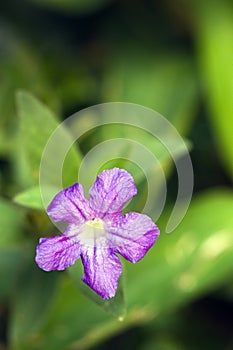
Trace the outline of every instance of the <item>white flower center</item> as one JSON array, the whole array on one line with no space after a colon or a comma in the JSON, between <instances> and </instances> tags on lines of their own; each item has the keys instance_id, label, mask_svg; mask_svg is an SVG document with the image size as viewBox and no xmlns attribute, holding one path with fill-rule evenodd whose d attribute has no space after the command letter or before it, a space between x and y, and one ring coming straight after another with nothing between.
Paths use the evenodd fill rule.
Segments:
<instances>
[{"instance_id":1,"label":"white flower center","mask_svg":"<svg viewBox=\"0 0 233 350\"><path fill-rule=\"evenodd\" d=\"M96 219L86 221L84 225L83 224L82 229L80 233L77 237L78 237L79 242L87 247L102 247L102 248L107 246L106 233L104 226L104 222L100 219L98 218L94 218Z\"/></svg>"}]
</instances>

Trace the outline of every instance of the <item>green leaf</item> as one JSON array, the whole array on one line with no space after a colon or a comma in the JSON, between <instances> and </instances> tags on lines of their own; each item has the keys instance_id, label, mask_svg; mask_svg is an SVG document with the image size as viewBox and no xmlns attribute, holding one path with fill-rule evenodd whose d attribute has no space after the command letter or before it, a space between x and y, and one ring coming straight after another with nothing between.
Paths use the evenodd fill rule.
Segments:
<instances>
[{"instance_id":1,"label":"green leaf","mask_svg":"<svg viewBox=\"0 0 233 350\"><path fill-rule=\"evenodd\" d=\"M0 299L5 298L9 298L12 294L18 271L22 257L22 242L24 242L24 238L22 230L24 218L20 209L15 206L11 203L3 199L0 199L0 264Z\"/></svg>"},{"instance_id":2,"label":"green leaf","mask_svg":"<svg viewBox=\"0 0 233 350\"><path fill-rule=\"evenodd\" d=\"M16 94L17 109L20 119L21 131L20 135L31 171L31 175L34 179L35 183L38 183L41 158L46 145L50 138L53 132L59 124L52 112L44 105L29 93L21 91ZM46 163L46 170L44 173L43 184L56 186L61 184L60 171L62 169L57 169L57 160L67 144L70 146L72 145L72 140L69 133L64 127L60 127L59 138L54 146L53 151ZM77 170L81 160L81 156L77 148L71 147L64 163L63 181L65 186L68 186L75 182L77 177Z\"/></svg>"},{"instance_id":3,"label":"green leaf","mask_svg":"<svg viewBox=\"0 0 233 350\"><path fill-rule=\"evenodd\" d=\"M45 210L45 209L41 196L40 188L37 186L35 186L24 191L15 196L14 199L15 203L19 204L26 207L33 209ZM48 186L43 190L46 190L48 198L50 198L50 202L58 192L58 187Z\"/></svg>"},{"instance_id":4,"label":"green leaf","mask_svg":"<svg viewBox=\"0 0 233 350\"><path fill-rule=\"evenodd\" d=\"M9 25L4 24L0 27L4 30L4 34L1 40L1 52L4 54L1 56L0 67L1 74L0 87L0 154L15 154L16 150L14 146L16 134L15 129L16 122L14 102L15 98L15 92L19 87L26 89L39 96L51 106L57 110L60 110L60 103L54 89L51 85L51 79L48 79L46 70L47 68L45 62L41 57L38 46L35 51L31 44L28 44L28 41L21 38L19 31L16 31Z\"/></svg>"},{"instance_id":5,"label":"green leaf","mask_svg":"<svg viewBox=\"0 0 233 350\"><path fill-rule=\"evenodd\" d=\"M19 208L18 208L11 203L10 203L5 200L0 198L0 214L1 212L0 221L0 227L1 231L0 238L0 249L3 248L9 248L16 247L23 239L22 231L23 221L23 217L22 213Z\"/></svg>"},{"instance_id":6,"label":"green leaf","mask_svg":"<svg viewBox=\"0 0 233 350\"><path fill-rule=\"evenodd\" d=\"M221 158L224 165L230 176L233 178L233 149L232 145L233 125L233 71L232 67L233 47L232 41L233 35L233 13L231 3L225 0L221 1L211 0L194 2L195 12L194 34L196 35L197 49L198 56L205 92L205 99L208 111L208 116L212 126L218 149L218 153Z\"/></svg>"},{"instance_id":7,"label":"green leaf","mask_svg":"<svg viewBox=\"0 0 233 350\"><path fill-rule=\"evenodd\" d=\"M93 301L103 309L120 320L123 320L125 316L126 310L123 287L121 279L119 283L117 292L115 297L108 300L104 300L93 291L85 284L81 281L82 277L82 271L79 264L76 263L76 264L69 268L68 271L75 284L84 294L85 295Z\"/></svg>"},{"instance_id":8,"label":"green leaf","mask_svg":"<svg viewBox=\"0 0 233 350\"><path fill-rule=\"evenodd\" d=\"M58 274L57 272L47 273L38 268L30 255L24 261L23 268L18 276L18 283L15 292L13 308L11 312L10 335L10 342L13 349L25 349L25 347L29 338L33 343L37 337L37 332L47 315L50 309L50 305L54 296L57 284L57 278ZM33 247L28 247L29 249Z\"/></svg>"},{"instance_id":9,"label":"green leaf","mask_svg":"<svg viewBox=\"0 0 233 350\"><path fill-rule=\"evenodd\" d=\"M22 349L32 350L45 349L55 350L72 349L88 349L92 346L95 346L105 340L133 326L140 325L151 320L151 314L149 309L139 308L135 309L128 313L123 321L111 317L95 303L90 302L90 299L77 289L71 278L67 275L63 274L61 279L59 279L59 284L51 305L51 311L36 337L28 336L27 347ZM34 341L38 338L38 343Z\"/></svg>"},{"instance_id":10,"label":"green leaf","mask_svg":"<svg viewBox=\"0 0 233 350\"><path fill-rule=\"evenodd\" d=\"M134 103L149 107L159 112L172 122L179 132L183 135L189 131L196 111L197 91L197 84L193 64L189 57L181 54L174 54L174 52L165 52L161 54L155 52L139 51L136 47L121 47L121 55L115 52L114 59L109 60L103 84L103 100L118 101Z\"/></svg>"},{"instance_id":11,"label":"green leaf","mask_svg":"<svg viewBox=\"0 0 233 350\"><path fill-rule=\"evenodd\" d=\"M222 284L226 283L228 277L232 274L233 264L232 256L233 254L233 217L231 213L233 205L233 198L232 193L222 190L205 192L194 198L185 217L179 226L169 235L164 234L165 224L161 221L158 226L161 228L161 235L155 245L145 257L142 261L135 265L127 263L127 271L126 292L127 298L131 307L137 305L150 305L156 314L183 304L199 295L217 287ZM164 218L166 222L166 215Z\"/></svg>"},{"instance_id":12,"label":"green leaf","mask_svg":"<svg viewBox=\"0 0 233 350\"><path fill-rule=\"evenodd\" d=\"M11 298L13 293L14 293L16 282L18 277L19 271L24 253L22 248L21 247L9 248L2 248L1 246L0 251L0 301L4 300Z\"/></svg>"}]
</instances>

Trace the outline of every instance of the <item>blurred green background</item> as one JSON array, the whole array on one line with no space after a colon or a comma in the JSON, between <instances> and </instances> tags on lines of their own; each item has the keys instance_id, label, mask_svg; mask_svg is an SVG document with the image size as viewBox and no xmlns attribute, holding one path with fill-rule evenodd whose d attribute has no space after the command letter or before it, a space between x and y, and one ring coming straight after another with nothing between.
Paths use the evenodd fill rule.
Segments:
<instances>
[{"instance_id":1,"label":"blurred green background","mask_svg":"<svg viewBox=\"0 0 233 350\"><path fill-rule=\"evenodd\" d=\"M232 189L233 167L233 66L233 9L231 0L184 1L76 0L9 0L0 4L0 206L0 350L44 350L115 349L172 350L233 349L233 200ZM117 297L109 302L103 302L80 283L82 273L80 261L68 271L44 273L34 263L35 250L39 237L56 234L56 230L46 216L39 196L38 181L40 158L47 140L60 121L83 108L96 104L113 101L132 102L152 108L165 116L188 142L194 169L195 182L193 198L188 212L179 227L171 235L164 233L169 214L176 198L177 188L176 170L170 156L152 143L149 133L140 138L137 131L125 130L124 137L135 135L158 157L168 178L168 194L165 208L158 222L161 232L159 240L142 261L135 265L123 261L124 272ZM95 144L111 137L122 136L122 129L109 127L95 130L82 137L69 153L63 171L63 180L67 185L76 180L76 171L82 158ZM117 159L104 166L122 166L129 170L135 178L139 192L137 199L129 205L131 210L140 210L145 202L146 182L138 168L130 162Z\"/></svg>"}]
</instances>

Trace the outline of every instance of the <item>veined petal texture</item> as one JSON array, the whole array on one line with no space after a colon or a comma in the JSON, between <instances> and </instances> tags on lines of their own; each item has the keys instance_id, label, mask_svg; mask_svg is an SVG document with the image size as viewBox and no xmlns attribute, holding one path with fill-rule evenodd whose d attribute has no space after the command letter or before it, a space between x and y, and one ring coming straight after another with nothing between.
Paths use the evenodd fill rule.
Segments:
<instances>
[{"instance_id":1,"label":"veined petal texture","mask_svg":"<svg viewBox=\"0 0 233 350\"><path fill-rule=\"evenodd\" d=\"M47 209L47 213L55 222L62 221L75 224L77 225L83 223L87 220L92 216L92 210L90 209L88 200L84 196L84 191L82 185L76 183L70 187L59 192L54 198L50 204Z\"/></svg>"},{"instance_id":2,"label":"veined petal texture","mask_svg":"<svg viewBox=\"0 0 233 350\"><path fill-rule=\"evenodd\" d=\"M110 249L106 248L89 247L81 256L84 267L84 272L83 281L88 285L95 291L104 299L108 299L114 296L116 292L119 278L121 274L122 270L121 262L117 256Z\"/></svg>"},{"instance_id":3,"label":"veined petal texture","mask_svg":"<svg viewBox=\"0 0 233 350\"><path fill-rule=\"evenodd\" d=\"M122 169L115 168L103 171L98 176L95 182L91 188L89 192L90 196L90 206L94 211L99 218L112 219L117 215L120 215L122 210L124 206L132 197L136 195L137 191L134 181L131 175L126 171Z\"/></svg>"},{"instance_id":4,"label":"veined petal texture","mask_svg":"<svg viewBox=\"0 0 233 350\"><path fill-rule=\"evenodd\" d=\"M125 258L130 261L134 263L142 259L146 253L151 247L155 242L159 234L159 229L150 218L146 215L134 212L130 212L123 216L119 217L117 221L109 225L106 229L107 233L107 238L109 242L109 246L116 252L120 254Z\"/></svg>"},{"instance_id":5,"label":"veined petal texture","mask_svg":"<svg viewBox=\"0 0 233 350\"><path fill-rule=\"evenodd\" d=\"M39 267L46 271L57 270L63 270L70 266L74 264L76 260L80 257L80 245L77 241L75 237L70 237L63 234L61 235L48 238L41 238L38 247L37 245L36 262Z\"/></svg>"}]
</instances>

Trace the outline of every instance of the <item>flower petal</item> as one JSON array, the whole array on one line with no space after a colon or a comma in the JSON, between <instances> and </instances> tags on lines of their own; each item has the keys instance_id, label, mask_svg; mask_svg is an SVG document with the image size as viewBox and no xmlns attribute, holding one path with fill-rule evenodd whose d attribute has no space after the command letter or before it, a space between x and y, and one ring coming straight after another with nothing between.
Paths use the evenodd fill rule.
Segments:
<instances>
[{"instance_id":1,"label":"flower petal","mask_svg":"<svg viewBox=\"0 0 233 350\"><path fill-rule=\"evenodd\" d=\"M63 190L56 195L50 204L47 209L47 214L55 221L62 221L70 223L73 223L77 225L82 223L88 219L91 215L91 211L90 209L88 200L84 196L84 191L82 185L76 183L68 188Z\"/></svg>"},{"instance_id":2,"label":"flower petal","mask_svg":"<svg viewBox=\"0 0 233 350\"><path fill-rule=\"evenodd\" d=\"M40 268L46 271L57 270L63 270L68 267L74 264L76 260L80 258L80 245L74 237L70 237L64 234L49 238L41 238L38 246L37 247L36 258L36 262Z\"/></svg>"},{"instance_id":3,"label":"flower petal","mask_svg":"<svg viewBox=\"0 0 233 350\"><path fill-rule=\"evenodd\" d=\"M159 234L159 229L149 217L145 215L134 212L130 212L125 215L120 217L116 222L105 228L108 233L107 238L109 243L109 247L116 252L120 254L126 259L134 263L142 259L147 252L155 242Z\"/></svg>"},{"instance_id":4,"label":"flower petal","mask_svg":"<svg viewBox=\"0 0 233 350\"><path fill-rule=\"evenodd\" d=\"M119 259L110 249L106 249L95 247L88 247L81 255L82 260L84 267L84 275L82 280L94 290L98 294L104 299L108 299L114 297L116 293L119 278L121 274L122 270L121 263Z\"/></svg>"},{"instance_id":5,"label":"flower petal","mask_svg":"<svg viewBox=\"0 0 233 350\"><path fill-rule=\"evenodd\" d=\"M131 175L125 170L117 168L114 168L109 170L105 170L99 174L95 182L91 188L89 192L90 196L90 207L95 211L96 217L103 218L107 217L111 219L116 215L113 214L120 214L124 206L129 199L136 195L137 191L134 181Z\"/></svg>"}]
</instances>

